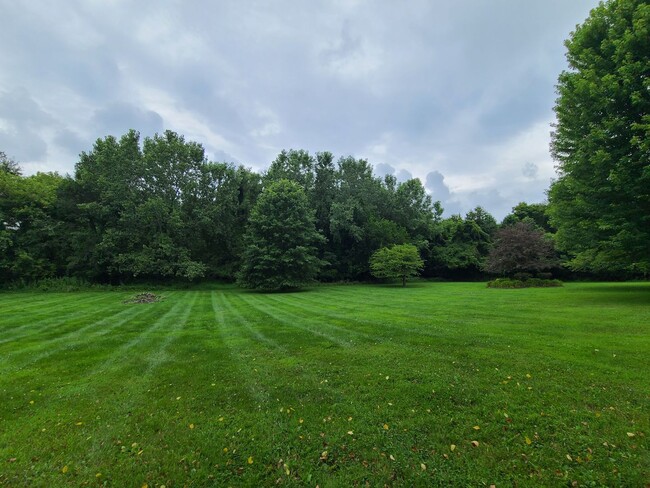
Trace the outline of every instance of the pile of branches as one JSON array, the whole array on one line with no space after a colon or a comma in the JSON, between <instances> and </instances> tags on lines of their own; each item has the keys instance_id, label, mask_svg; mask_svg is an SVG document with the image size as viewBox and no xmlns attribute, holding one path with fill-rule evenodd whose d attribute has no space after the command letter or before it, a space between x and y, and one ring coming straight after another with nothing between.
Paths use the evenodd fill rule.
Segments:
<instances>
[{"instance_id":1,"label":"pile of branches","mask_svg":"<svg viewBox=\"0 0 650 488\"><path fill-rule=\"evenodd\" d=\"M135 295L131 298L129 300L125 300L123 303L129 304L134 303L154 303L162 301L164 297L149 292L140 293Z\"/></svg>"}]
</instances>

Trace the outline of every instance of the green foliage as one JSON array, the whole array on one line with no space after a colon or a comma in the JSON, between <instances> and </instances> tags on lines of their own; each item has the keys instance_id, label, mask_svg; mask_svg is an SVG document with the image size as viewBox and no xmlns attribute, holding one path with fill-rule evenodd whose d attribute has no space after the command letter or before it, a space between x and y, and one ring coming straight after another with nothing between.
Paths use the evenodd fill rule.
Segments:
<instances>
[{"instance_id":1,"label":"green foliage","mask_svg":"<svg viewBox=\"0 0 650 488\"><path fill-rule=\"evenodd\" d=\"M500 225L504 226L513 225L519 222L523 221L531 223L540 229L547 233L555 233L556 229L550 223L548 212L548 205L543 203L529 204L525 202L521 202L512 208L512 212L505 217Z\"/></svg>"},{"instance_id":2,"label":"green foliage","mask_svg":"<svg viewBox=\"0 0 650 488\"><path fill-rule=\"evenodd\" d=\"M322 264L321 260L317 257L317 244L325 239L316 230L314 212L309 208L307 196L297 182L281 179L270 184L264 189L251 213L247 232L245 236L245 248L242 261L242 267L238 277L238 282L242 287L270 291L299 288L314 281Z\"/></svg>"},{"instance_id":3,"label":"green foliage","mask_svg":"<svg viewBox=\"0 0 650 488\"><path fill-rule=\"evenodd\" d=\"M401 245L395 245L389 248L385 247L380 249L373 254L370 260L370 267L372 275L378 278L399 278L402 282L402 286L405 286L407 278L418 276L424 265L424 263L416 247L410 244L403 244Z\"/></svg>"},{"instance_id":4,"label":"green foliage","mask_svg":"<svg viewBox=\"0 0 650 488\"><path fill-rule=\"evenodd\" d=\"M18 281L27 282L55 275L61 266L59 255L60 239L59 223L55 217L55 207L58 189L65 179L55 173L40 173L24 178L18 169L15 171L0 171L0 282Z\"/></svg>"},{"instance_id":5,"label":"green foliage","mask_svg":"<svg viewBox=\"0 0 650 488\"><path fill-rule=\"evenodd\" d=\"M650 69L650 6L646 0L612 0L598 5L582 25L578 26L566 43L569 69L560 75L557 89L559 96L555 108L557 122L551 147L559 167L559 176L549 189L549 212L552 224L558 227L557 239L558 247L573 256L569 264L575 270L609 271L624 270L646 273L650 270L650 125L650 91L647 86Z\"/></svg>"},{"instance_id":6,"label":"green foliage","mask_svg":"<svg viewBox=\"0 0 650 488\"><path fill-rule=\"evenodd\" d=\"M505 278L498 278L487 283L488 288L518 289L525 288L539 288L560 287L564 285L560 280L554 279L529 278L524 280Z\"/></svg>"}]
</instances>

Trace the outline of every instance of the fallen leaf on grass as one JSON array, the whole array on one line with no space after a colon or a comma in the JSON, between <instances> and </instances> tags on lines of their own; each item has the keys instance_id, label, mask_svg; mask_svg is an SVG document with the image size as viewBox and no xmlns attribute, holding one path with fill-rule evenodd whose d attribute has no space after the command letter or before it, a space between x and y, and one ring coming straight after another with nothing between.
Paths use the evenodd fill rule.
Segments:
<instances>
[{"instance_id":1,"label":"fallen leaf on grass","mask_svg":"<svg viewBox=\"0 0 650 488\"><path fill-rule=\"evenodd\" d=\"M527 436L525 438L525 442L527 445L531 445L532 444L532 440Z\"/></svg>"},{"instance_id":2,"label":"fallen leaf on grass","mask_svg":"<svg viewBox=\"0 0 650 488\"><path fill-rule=\"evenodd\" d=\"M383 426L383 427L385 430L389 430L389 425L385 423Z\"/></svg>"},{"instance_id":3,"label":"fallen leaf on grass","mask_svg":"<svg viewBox=\"0 0 650 488\"><path fill-rule=\"evenodd\" d=\"M475 440L474 440L470 442L473 447L477 447L479 446L479 442Z\"/></svg>"},{"instance_id":4,"label":"fallen leaf on grass","mask_svg":"<svg viewBox=\"0 0 650 488\"><path fill-rule=\"evenodd\" d=\"M348 435L352 435L355 433L352 431L348 431L347 433Z\"/></svg>"},{"instance_id":5,"label":"fallen leaf on grass","mask_svg":"<svg viewBox=\"0 0 650 488\"><path fill-rule=\"evenodd\" d=\"M480 426L477 425L472 428L475 430L480 430Z\"/></svg>"},{"instance_id":6,"label":"fallen leaf on grass","mask_svg":"<svg viewBox=\"0 0 650 488\"><path fill-rule=\"evenodd\" d=\"M254 461L252 456L250 456L247 461L249 465L250 464L253 464Z\"/></svg>"},{"instance_id":7,"label":"fallen leaf on grass","mask_svg":"<svg viewBox=\"0 0 650 488\"><path fill-rule=\"evenodd\" d=\"M456 448L456 445L455 444L451 444L450 446L450 450L453 452Z\"/></svg>"},{"instance_id":8,"label":"fallen leaf on grass","mask_svg":"<svg viewBox=\"0 0 650 488\"><path fill-rule=\"evenodd\" d=\"M395 461L395 457L391 454L389 457L392 461Z\"/></svg>"},{"instance_id":9,"label":"fallen leaf on grass","mask_svg":"<svg viewBox=\"0 0 650 488\"><path fill-rule=\"evenodd\" d=\"M189 426L190 429L194 429L194 427L195 427L193 423L190 423Z\"/></svg>"},{"instance_id":10,"label":"fallen leaf on grass","mask_svg":"<svg viewBox=\"0 0 650 488\"><path fill-rule=\"evenodd\" d=\"M68 467L66 464L61 470L63 474L67 473L69 468Z\"/></svg>"},{"instance_id":11,"label":"fallen leaf on grass","mask_svg":"<svg viewBox=\"0 0 650 488\"><path fill-rule=\"evenodd\" d=\"M572 457L570 456L572 455L567 454L566 457L569 461L573 461Z\"/></svg>"},{"instance_id":12,"label":"fallen leaf on grass","mask_svg":"<svg viewBox=\"0 0 650 488\"><path fill-rule=\"evenodd\" d=\"M635 437L635 433L629 432L627 432L627 436L631 438L634 437Z\"/></svg>"},{"instance_id":13,"label":"fallen leaf on grass","mask_svg":"<svg viewBox=\"0 0 650 488\"><path fill-rule=\"evenodd\" d=\"M12 463L17 461L17 458L13 457L15 458L11 458L7 460L9 461L7 462Z\"/></svg>"},{"instance_id":14,"label":"fallen leaf on grass","mask_svg":"<svg viewBox=\"0 0 650 488\"><path fill-rule=\"evenodd\" d=\"M420 468L421 466L421 470L425 471L427 468L427 466L423 463L421 463Z\"/></svg>"}]
</instances>

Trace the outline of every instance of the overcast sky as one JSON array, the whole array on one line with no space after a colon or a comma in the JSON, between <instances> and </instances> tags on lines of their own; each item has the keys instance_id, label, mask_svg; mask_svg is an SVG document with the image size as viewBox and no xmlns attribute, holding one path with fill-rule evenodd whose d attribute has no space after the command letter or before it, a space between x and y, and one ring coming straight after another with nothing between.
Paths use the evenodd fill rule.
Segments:
<instances>
[{"instance_id":1,"label":"overcast sky","mask_svg":"<svg viewBox=\"0 0 650 488\"><path fill-rule=\"evenodd\" d=\"M90 151L96 138L121 134L133 127L145 137L169 128L204 145L210 160L230 161L262 171L283 148L330 151L337 157L351 155L368 159L379 175L392 173L400 180L418 176L436 200L442 200L446 216L481 205L501 220L519 201L541 202L555 171L548 149L557 76L566 66L564 40L588 15L596 0L314 1L176 1L68 0L60 2L0 0L0 149L19 162L27 175L39 171L73 172L80 151Z\"/></svg>"}]
</instances>

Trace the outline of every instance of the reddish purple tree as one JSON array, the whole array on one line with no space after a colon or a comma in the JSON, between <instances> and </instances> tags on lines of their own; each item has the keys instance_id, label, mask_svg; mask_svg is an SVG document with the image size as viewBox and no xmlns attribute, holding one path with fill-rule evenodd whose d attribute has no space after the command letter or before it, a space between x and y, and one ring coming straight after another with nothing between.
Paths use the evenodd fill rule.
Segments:
<instances>
[{"instance_id":1,"label":"reddish purple tree","mask_svg":"<svg viewBox=\"0 0 650 488\"><path fill-rule=\"evenodd\" d=\"M499 274L510 275L519 272L532 273L549 269L558 264L552 240L545 236L544 232L530 223L522 221L510 226L500 228L495 234L494 245L487 258L485 269L490 272Z\"/></svg>"}]
</instances>

